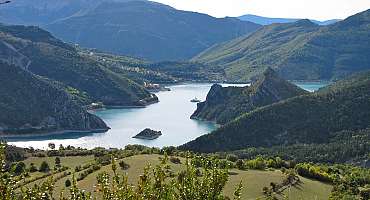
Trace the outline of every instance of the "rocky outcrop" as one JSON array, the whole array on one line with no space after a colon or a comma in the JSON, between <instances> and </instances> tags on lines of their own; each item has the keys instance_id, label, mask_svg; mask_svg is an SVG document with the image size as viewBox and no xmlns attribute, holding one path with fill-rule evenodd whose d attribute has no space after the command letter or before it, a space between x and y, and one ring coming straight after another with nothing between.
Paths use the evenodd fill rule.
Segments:
<instances>
[{"instance_id":1,"label":"rocky outcrop","mask_svg":"<svg viewBox=\"0 0 370 200\"><path fill-rule=\"evenodd\" d=\"M156 139L162 135L161 131L155 131L148 128L145 129L135 136L133 138L149 140L153 140Z\"/></svg>"},{"instance_id":2,"label":"rocky outcrop","mask_svg":"<svg viewBox=\"0 0 370 200\"><path fill-rule=\"evenodd\" d=\"M207 96L206 101L198 104L197 109L191 117L193 119L198 119L210 121L214 121L220 124L224 124L234 119L242 114L249 112L257 108L264 106L295 96L306 94L307 92L291 83L279 77L276 72L269 68L259 77L258 77L254 83L250 86L242 87L227 87L225 88L220 85L216 84L212 86Z\"/></svg>"},{"instance_id":3,"label":"rocky outcrop","mask_svg":"<svg viewBox=\"0 0 370 200\"><path fill-rule=\"evenodd\" d=\"M52 132L75 131L105 131L109 128L101 119L94 115L89 113L66 92L51 84L51 82L32 74L17 66L0 63L0 94L3 96L0 99L0 134L27 134Z\"/></svg>"}]
</instances>

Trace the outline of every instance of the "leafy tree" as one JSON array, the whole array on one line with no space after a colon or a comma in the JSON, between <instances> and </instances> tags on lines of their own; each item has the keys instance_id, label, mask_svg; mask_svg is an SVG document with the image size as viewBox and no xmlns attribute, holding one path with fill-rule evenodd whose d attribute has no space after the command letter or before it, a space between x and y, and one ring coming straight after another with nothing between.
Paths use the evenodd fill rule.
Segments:
<instances>
[{"instance_id":1,"label":"leafy tree","mask_svg":"<svg viewBox=\"0 0 370 200\"><path fill-rule=\"evenodd\" d=\"M70 187L72 183L71 182L68 178L65 182L65 187Z\"/></svg>"},{"instance_id":2,"label":"leafy tree","mask_svg":"<svg viewBox=\"0 0 370 200\"><path fill-rule=\"evenodd\" d=\"M50 170L49 164L45 161L43 161L40 166L39 171L42 172L49 172Z\"/></svg>"},{"instance_id":3,"label":"leafy tree","mask_svg":"<svg viewBox=\"0 0 370 200\"><path fill-rule=\"evenodd\" d=\"M55 160L55 166L58 168L62 167L61 166L61 159L58 157L56 157Z\"/></svg>"},{"instance_id":4,"label":"leafy tree","mask_svg":"<svg viewBox=\"0 0 370 200\"><path fill-rule=\"evenodd\" d=\"M34 172L38 171L37 167L33 164L35 163L30 163L30 167L29 170L30 172Z\"/></svg>"},{"instance_id":5,"label":"leafy tree","mask_svg":"<svg viewBox=\"0 0 370 200\"><path fill-rule=\"evenodd\" d=\"M237 160L235 164L237 166L235 167L239 169L242 170L246 167L244 167L244 163L243 160L239 159L240 160Z\"/></svg>"},{"instance_id":6,"label":"leafy tree","mask_svg":"<svg viewBox=\"0 0 370 200\"><path fill-rule=\"evenodd\" d=\"M23 173L24 172L25 172L26 167L25 163L21 162L16 163L13 167L12 171L15 175L19 175Z\"/></svg>"},{"instance_id":7,"label":"leafy tree","mask_svg":"<svg viewBox=\"0 0 370 200\"><path fill-rule=\"evenodd\" d=\"M237 156L234 154L228 154L226 157L226 159L232 162L236 162L238 160L238 156Z\"/></svg>"},{"instance_id":8,"label":"leafy tree","mask_svg":"<svg viewBox=\"0 0 370 200\"><path fill-rule=\"evenodd\" d=\"M55 145L54 143L49 143L48 146L50 149L54 150L56 146Z\"/></svg>"}]
</instances>

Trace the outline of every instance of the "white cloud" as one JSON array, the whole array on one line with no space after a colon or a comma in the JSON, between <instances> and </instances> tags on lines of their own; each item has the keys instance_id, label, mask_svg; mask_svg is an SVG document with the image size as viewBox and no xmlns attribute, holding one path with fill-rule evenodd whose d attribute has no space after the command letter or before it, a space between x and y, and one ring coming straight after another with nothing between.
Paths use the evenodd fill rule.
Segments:
<instances>
[{"instance_id":1,"label":"white cloud","mask_svg":"<svg viewBox=\"0 0 370 200\"><path fill-rule=\"evenodd\" d=\"M239 16L245 14L253 14L270 17L299 18L306 18L322 20L338 18L342 19L354 14L370 8L370 0L154 0L174 7L178 9L206 13L216 17L233 16Z\"/></svg>"}]
</instances>

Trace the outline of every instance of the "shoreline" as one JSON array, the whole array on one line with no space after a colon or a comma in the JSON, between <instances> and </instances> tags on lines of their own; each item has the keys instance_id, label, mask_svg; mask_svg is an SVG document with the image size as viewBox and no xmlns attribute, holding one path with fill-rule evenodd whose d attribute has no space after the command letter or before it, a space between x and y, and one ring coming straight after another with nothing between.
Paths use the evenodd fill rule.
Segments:
<instances>
[{"instance_id":1,"label":"shoreline","mask_svg":"<svg viewBox=\"0 0 370 200\"><path fill-rule=\"evenodd\" d=\"M136 105L131 106L127 106L121 105L123 106L116 105L118 106L108 105L104 105L101 107L97 108L93 108L87 109L88 112L92 112L106 109L123 109L140 108L147 108L145 107L161 102L158 100L154 100L156 101L151 101L147 103L144 105L140 105L134 106ZM90 113L93 114L95 113Z\"/></svg>"},{"instance_id":2,"label":"shoreline","mask_svg":"<svg viewBox=\"0 0 370 200\"><path fill-rule=\"evenodd\" d=\"M109 128L105 129L101 129L83 130L65 130L55 131L42 133L38 133L20 134L12 134L0 133L0 139L14 139L30 137L39 137L50 136L67 134L78 133L80 134L83 133L87 134L92 133L104 133L111 129Z\"/></svg>"},{"instance_id":3,"label":"shoreline","mask_svg":"<svg viewBox=\"0 0 370 200\"><path fill-rule=\"evenodd\" d=\"M217 122L213 120L213 121L200 118L193 116L191 116L190 119L193 120L197 121L210 123L215 125L217 127L215 128L219 128L223 125L222 124L218 124Z\"/></svg>"}]
</instances>

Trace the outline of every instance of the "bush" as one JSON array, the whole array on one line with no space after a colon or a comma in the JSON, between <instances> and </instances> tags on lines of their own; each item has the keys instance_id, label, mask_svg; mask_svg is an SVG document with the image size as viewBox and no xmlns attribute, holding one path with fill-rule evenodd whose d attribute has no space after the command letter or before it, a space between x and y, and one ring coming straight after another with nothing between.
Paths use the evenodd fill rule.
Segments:
<instances>
[{"instance_id":1,"label":"bush","mask_svg":"<svg viewBox=\"0 0 370 200\"><path fill-rule=\"evenodd\" d=\"M97 164L95 164L91 166L85 170L80 173L77 179L77 181L80 181L87 177L88 175L96 171L101 169L101 166Z\"/></svg>"},{"instance_id":2,"label":"bush","mask_svg":"<svg viewBox=\"0 0 370 200\"><path fill-rule=\"evenodd\" d=\"M55 160L55 166L58 168L62 167L61 166L61 161L59 157L56 157Z\"/></svg>"},{"instance_id":3,"label":"bush","mask_svg":"<svg viewBox=\"0 0 370 200\"><path fill-rule=\"evenodd\" d=\"M13 166L12 171L15 175L19 175L23 173L25 171L26 167L26 166L23 162L19 162Z\"/></svg>"},{"instance_id":4,"label":"bush","mask_svg":"<svg viewBox=\"0 0 370 200\"><path fill-rule=\"evenodd\" d=\"M170 163L171 162L175 164L181 164L181 160L179 158L175 157L170 157L169 161L170 159Z\"/></svg>"},{"instance_id":5,"label":"bush","mask_svg":"<svg viewBox=\"0 0 370 200\"><path fill-rule=\"evenodd\" d=\"M255 159L246 161L246 166L250 169L264 170L266 168L266 164L264 159L262 157L258 157Z\"/></svg>"},{"instance_id":6,"label":"bush","mask_svg":"<svg viewBox=\"0 0 370 200\"><path fill-rule=\"evenodd\" d=\"M327 182L331 183L334 181L333 179L328 172L327 168L325 167L323 167L312 165L308 163L301 163L297 165L296 166L295 168L298 174L304 177L315 179L323 182Z\"/></svg>"},{"instance_id":7,"label":"bush","mask_svg":"<svg viewBox=\"0 0 370 200\"><path fill-rule=\"evenodd\" d=\"M34 164L35 163L30 163L30 167L29 170L31 173L34 172L38 171L38 170Z\"/></svg>"},{"instance_id":8,"label":"bush","mask_svg":"<svg viewBox=\"0 0 370 200\"><path fill-rule=\"evenodd\" d=\"M49 164L45 161L44 160L41 164L40 168L39 169L40 172L49 172L50 170Z\"/></svg>"},{"instance_id":9,"label":"bush","mask_svg":"<svg viewBox=\"0 0 370 200\"><path fill-rule=\"evenodd\" d=\"M130 166L130 165L123 161L121 161L119 162L119 166L120 166L122 170L127 170Z\"/></svg>"},{"instance_id":10,"label":"bush","mask_svg":"<svg viewBox=\"0 0 370 200\"><path fill-rule=\"evenodd\" d=\"M226 157L226 159L232 162L236 162L238 160L238 156L237 156L233 154L228 154Z\"/></svg>"},{"instance_id":11,"label":"bush","mask_svg":"<svg viewBox=\"0 0 370 200\"><path fill-rule=\"evenodd\" d=\"M237 160L235 164L237 169L241 170L245 169L243 160L239 159L240 160Z\"/></svg>"}]
</instances>

